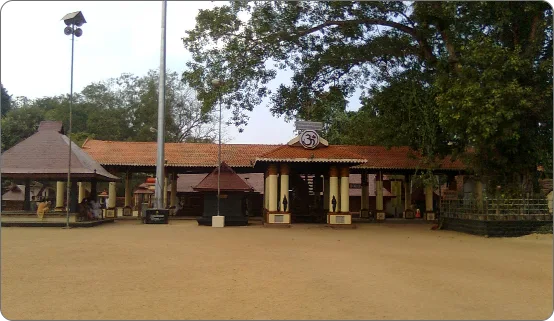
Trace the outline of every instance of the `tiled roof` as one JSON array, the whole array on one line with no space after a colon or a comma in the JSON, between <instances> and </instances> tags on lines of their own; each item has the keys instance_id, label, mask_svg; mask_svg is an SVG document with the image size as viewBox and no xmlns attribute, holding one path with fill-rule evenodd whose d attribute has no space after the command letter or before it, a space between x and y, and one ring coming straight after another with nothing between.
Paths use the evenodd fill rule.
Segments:
<instances>
[{"instance_id":1,"label":"tiled roof","mask_svg":"<svg viewBox=\"0 0 554 321\"><path fill-rule=\"evenodd\" d=\"M155 166L157 150L156 142L133 142L88 140L83 145L83 149L101 164L106 165L151 166ZM165 143L164 157L167 161L167 166L198 167L212 167L217 166L218 160L218 145L211 143ZM242 144L222 144L222 161L233 167L252 167L254 159L278 147L280 145Z\"/></svg>"},{"instance_id":2,"label":"tiled roof","mask_svg":"<svg viewBox=\"0 0 554 321\"><path fill-rule=\"evenodd\" d=\"M27 177L29 178L41 175L51 177L59 177L63 175L67 175L68 168L69 138L55 130L44 128L3 153L2 152L1 173L7 177ZM74 178L91 178L94 176L100 179L107 180L119 180L119 178L109 173L95 160L90 155L86 153L76 144L71 144L71 173Z\"/></svg>"},{"instance_id":3,"label":"tiled roof","mask_svg":"<svg viewBox=\"0 0 554 321\"><path fill-rule=\"evenodd\" d=\"M367 160L366 163L356 166L356 168L375 169L413 169L422 168L420 155L406 146L398 147L392 147L389 149L383 146L359 146L339 145L357 153ZM452 162L450 157L446 157L440 164L440 169L462 170L466 168L461 161L457 160Z\"/></svg>"},{"instance_id":4,"label":"tiled roof","mask_svg":"<svg viewBox=\"0 0 554 321\"><path fill-rule=\"evenodd\" d=\"M325 162L348 163L360 164L368 161L358 154L347 149L342 146L331 145L327 147L322 147L314 149L306 149L302 147L295 146L283 145L257 158L256 161L279 161L302 162Z\"/></svg>"},{"instance_id":5,"label":"tiled roof","mask_svg":"<svg viewBox=\"0 0 554 321\"><path fill-rule=\"evenodd\" d=\"M252 188L241 178L224 162L222 162L221 165L220 182L219 186L221 191L250 191ZM208 175L197 185L192 189L199 191L217 191L218 187L218 169L217 167Z\"/></svg>"},{"instance_id":6,"label":"tiled roof","mask_svg":"<svg viewBox=\"0 0 554 321\"><path fill-rule=\"evenodd\" d=\"M408 147L393 147L389 149L381 146L332 145L311 150L296 146L282 145L242 144L222 144L222 160L232 167L252 167L256 161L263 162L272 162L270 161L349 163L355 168L374 169L414 169L423 168L418 154L414 152ZM81 148L102 165L137 166L156 166L156 142L134 142L87 140ZM164 154L168 166L183 167L217 167L218 145L211 143L166 143ZM467 169L459 159L453 162L447 156L440 165L440 169L455 170L462 170Z\"/></svg>"}]
</instances>

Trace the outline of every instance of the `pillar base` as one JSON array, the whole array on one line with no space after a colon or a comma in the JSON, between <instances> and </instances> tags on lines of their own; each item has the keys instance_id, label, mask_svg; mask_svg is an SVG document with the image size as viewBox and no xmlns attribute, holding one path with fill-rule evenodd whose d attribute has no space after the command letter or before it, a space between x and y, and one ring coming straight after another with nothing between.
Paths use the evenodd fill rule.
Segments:
<instances>
[{"instance_id":1,"label":"pillar base","mask_svg":"<svg viewBox=\"0 0 554 321\"><path fill-rule=\"evenodd\" d=\"M329 212L327 216L327 224L332 225L351 225L352 223L352 216L350 212Z\"/></svg>"},{"instance_id":2,"label":"pillar base","mask_svg":"<svg viewBox=\"0 0 554 321\"><path fill-rule=\"evenodd\" d=\"M223 216L212 216L212 227L224 227L225 225L225 217Z\"/></svg>"},{"instance_id":3,"label":"pillar base","mask_svg":"<svg viewBox=\"0 0 554 321\"><path fill-rule=\"evenodd\" d=\"M367 209L362 209L360 212L360 217L363 218L369 218L369 210Z\"/></svg>"},{"instance_id":4,"label":"pillar base","mask_svg":"<svg viewBox=\"0 0 554 321\"><path fill-rule=\"evenodd\" d=\"M413 210L409 209L405 210L403 215L405 219L414 219L414 214Z\"/></svg>"},{"instance_id":5,"label":"pillar base","mask_svg":"<svg viewBox=\"0 0 554 321\"><path fill-rule=\"evenodd\" d=\"M133 215L133 211L132 207L128 206L125 206L123 209L122 217L123 216L131 216Z\"/></svg>"},{"instance_id":6,"label":"pillar base","mask_svg":"<svg viewBox=\"0 0 554 321\"><path fill-rule=\"evenodd\" d=\"M268 211L266 215L266 218L265 223L268 224L291 224L291 213L289 212L273 211Z\"/></svg>"},{"instance_id":7,"label":"pillar base","mask_svg":"<svg viewBox=\"0 0 554 321\"><path fill-rule=\"evenodd\" d=\"M104 209L104 213L103 213L104 218L117 218L117 209L115 208L107 208L109 209Z\"/></svg>"},{"instance_id":8,"label":"pillar base","mask_svg":"<svg viewBox=\"0 0 554 321\"><path fill-rule=\"evenodd\" d=\"M55 209L54 207L54 212L64 212L67 210L63 207L56 207Z\"/></svg>"},{"instance_id":9,"label":"pillar base","mask_svg":"<svg viewBox=\"0 0 554 321\"><path fill-rule=\"evenodd\" d=\"M377 212L376 215L376 220L385 220L386 216L386 213L384 212Z\"/></svg>"},{"instance_id":10,"label":"pillar base","mask_svg":"<svg viewBox=\"0 0 554 321\"><path fill-rule=\"evenodd\" d=\"M425 214L425 219L428 220L435 220L435 213L433 212L428 212L426 213Z\"/></svg>"}]
</instances>

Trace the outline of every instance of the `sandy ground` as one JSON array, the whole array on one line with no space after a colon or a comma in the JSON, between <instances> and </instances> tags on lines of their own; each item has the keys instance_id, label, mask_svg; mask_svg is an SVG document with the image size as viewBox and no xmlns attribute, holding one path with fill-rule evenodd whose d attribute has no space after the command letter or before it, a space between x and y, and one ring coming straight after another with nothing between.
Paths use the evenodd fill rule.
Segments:
<instances>
[{"instance_id":1,"label":"sandy ground","mask_svg":"<svg viewBox=\"0 0 554 321\"><path fill-rule=\"evenodd\" d=\"M552 235L533 235L520 238L485 238L448 231L431 231L427 225L365 224L354 230L336 230L314 225L296 225L289 229L270 229L259 226L215 228L197 226L194 221L175 221L168 225L145 225L132 221L119 222L98 227L66 230L59 228L1 228L1 313L10 319L334 319L547 319L553 312L553 260Z\"/></svg>"}]
</instances>

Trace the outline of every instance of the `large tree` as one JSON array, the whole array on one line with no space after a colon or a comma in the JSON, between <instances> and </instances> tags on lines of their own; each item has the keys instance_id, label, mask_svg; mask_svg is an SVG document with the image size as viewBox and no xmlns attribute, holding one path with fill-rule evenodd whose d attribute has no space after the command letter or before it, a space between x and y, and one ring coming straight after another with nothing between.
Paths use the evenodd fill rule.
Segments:
<instances>
[{"instance_id":1,"label":"large tree","mask_svg":"<svg viewBox=\"0 0 554 321\"><path fill-rule=\"evenodd\" d=\"M318 109L322 111L330 108L329 97L335 102L350 98L356 90L362 90L362 107L358 113L347 117L350 130L338 137L342 141L391 145L409 145L431 159L447 154L463 154L468 149L472 151L466 162L479 175L488 175L507 184L521 179L511 176L514 172L530 178L539 163L551 166L552 150L552 11L548 3L540 2L252 2L237 1L198 13L195 26L183 39L186 48L192 52L193 60L188 62L183 77L197 92L206 109L214 105L218 95L211 89L210 79L224 78L223 99L226 106L234 111L236 125L241 126L247 123L246 115L266 97L271 97L269 108L274 114L294 118L304 118ZM294 74L288 83L282 84L275 92L271 92L268 83L276 77L279 70L289 70Z\"/></svg>"}]
</instances>

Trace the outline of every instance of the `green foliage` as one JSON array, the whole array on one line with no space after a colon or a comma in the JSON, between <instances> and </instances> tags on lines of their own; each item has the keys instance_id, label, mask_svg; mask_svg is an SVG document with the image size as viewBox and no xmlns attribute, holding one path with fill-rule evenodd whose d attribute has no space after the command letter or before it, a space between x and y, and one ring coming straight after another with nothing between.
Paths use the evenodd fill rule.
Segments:
<instances>
[{"instance_id":1,"label":"green foliage","mask_svg":"<svg viewBox=\"0 0 554 321\"><path fill-rule=\"evenodd\" d=\"M88 137L103 140L136 141L156 141L157 133L150 128L157 128L158 92L158 73L153 70L141 78L127 73L113 79L88 85L79 93L75 93L73 98L71 139L80 146ZM166 117L165 136L167 142L192 141L196 140L210 142L216 138L215 133L216 123L211 111L203 112L191 89L183 84L176 72L169 72L166 77ZM68 94L31 100L24 97L18 97L13 104L17 107L8 112L2 120L2 150L9 149L20 141L35 133L41 120L53 120L62 121L66 132L69 130L69 116L70 102Z\"/></svg>"},{"instance_id":2,"label":"green foliage","mask_svg":"<svg viewBox=\"0 0 554 321\"><path fill-rule=\"evenodd\" d=\"M235 112L235 125L247 125L246 113L270 97L269 109L276 115L284 115L286 119L306 119L323 121L326 125L325 134L332 143L376 144L389 146L407 145L423 154L431 167L438 156L451 155L460 158L480 176L486 176L494 183L517 185L524 190L528 189L539 164L552 168L552 9L544 2L252 2L235 1L213 9L200 11L196 19L196 26L183 37L184 46L193 54L182 77L198 94L206 109L212 108L217 97L209 82L215 78L226 80L222 90L224 105ZM270 91L268 84L280 70L293 72L289 83L280 85L274 93ZM362 91L362 108L357 112L345 112L346 101L357 89Z\"/></svg>"},{"instance_id":3,"label":"green foliage","mask_svg":"<svg viewBox=\"0 0 554 321\"><path fill-rule=\"evenodd\" d=\"M11 99L12 101L11 94L10 96L4 86L0 83L1 93L1 99L0 108L1 116L5 116L7 112L11 111L12 106Z\"/></svg>"}]
</instances>

